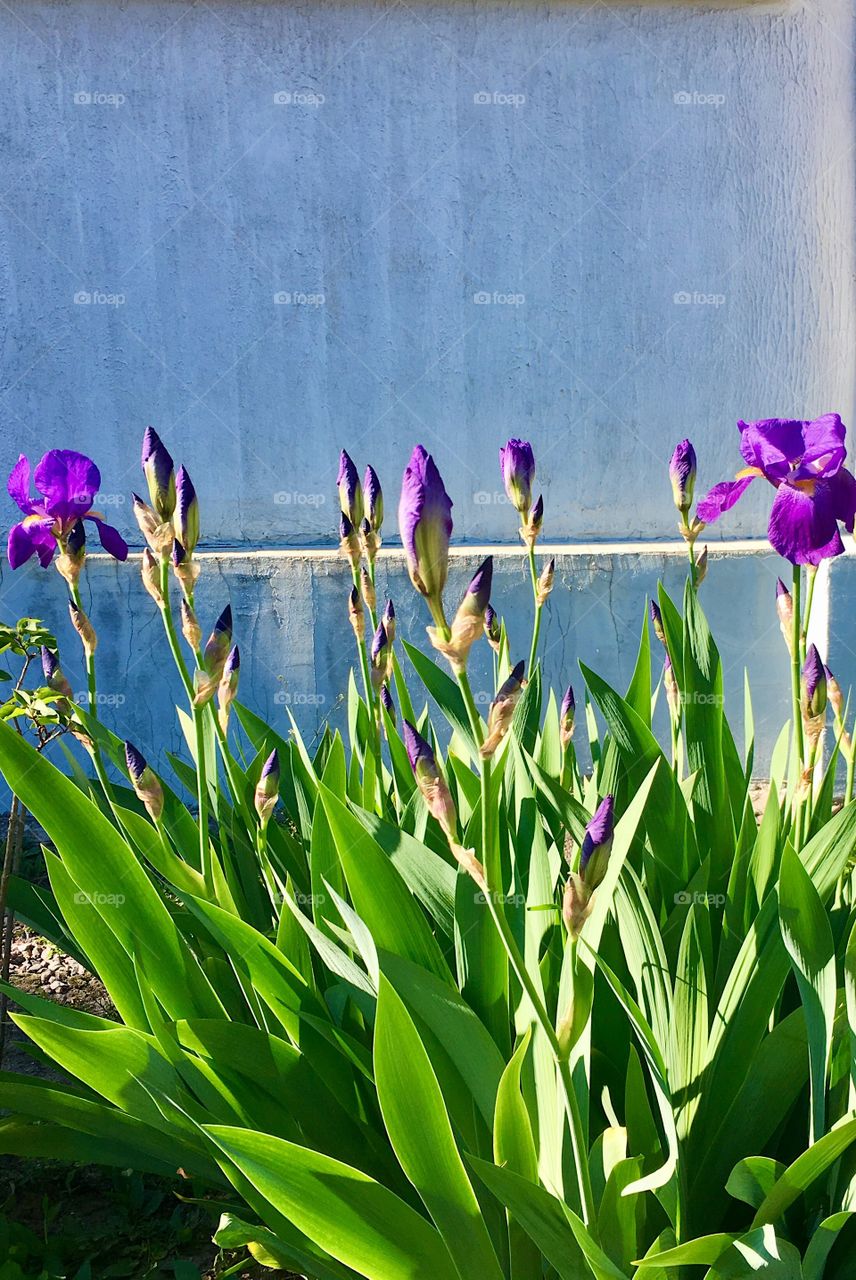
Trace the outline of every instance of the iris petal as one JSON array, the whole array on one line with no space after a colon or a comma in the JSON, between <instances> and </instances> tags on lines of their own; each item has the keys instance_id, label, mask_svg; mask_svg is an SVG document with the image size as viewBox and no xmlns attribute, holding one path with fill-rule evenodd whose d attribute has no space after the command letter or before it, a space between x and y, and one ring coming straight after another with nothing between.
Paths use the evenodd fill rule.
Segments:
<instances>
[{"instance_id":1,"label":"iris petal","mask_svg":"<svg viewBox=\"0 0 856 1280\"><path fill-rule=\"evenodd\" d=\"M128 547L124 540L115 528L96 518L91 518L96 527L102 547L112 556L120 561L126 561L128 553Z\"/></svg>"},{"instance_id":2,"label":"iris petal","mask_svg":"<svg viewBox=\"0 0 856 1280\"><path fill-rule=\"evenodd\" d=\"M7 491L23 513L30 514L34 511L34 505L30 490L30 464L27 456L21 453L7 480Z\"/></svg>"},{"instance_id":3,"label":"iris petal","mask_svg":"<svg viewBox=\"0 0 856 1280\"><path fill-rule=\"evenodd\" d=\"M749 423L741 421L737 424L741 432L740 452L748 465L759 467L770 480L782 480L789 474L792 464L800 461L805 449L803 430L806 424L799 420L770 419Z\"/></svg>"},{"instance_id":4,"label":"iris petal","mask_svg":"<svg viewBox=\"0 0 856 1280\"><path fill-rule=\"evenodd\" d=\"M66 521L79 518L89 511L100 486L100 473L94 462L84 455L71 450L52 450L45 454L35 469L34 480L36 487L45 499L45 511L56 519Z\"/></svg>"},{"instance_id":5,"label":"iris petal","mask_svg":"<svg viewBox=\"0 0 856 1280\"><path fill-rule=\"evenodd\" d=\"M30 518L12 526L8 534L7 552L10 568L14 570L20 567L30 559L33 554L37 554L42 567L47 567L51 561L56 548L56 541L52 533L53 521L49 519Z\"/></svg>"},{"instance_id":6,"label":"iris petal","mask_svg":"<svg viewBox=\"0 0 856 1280\"><path fill-rule=\"evenodd\" d=\"M799 478L820 477L829 478L836 474L842 466L846 455L845 438L845 428L838 414L830 413L805 424L803 428L804 449L801 466L798 470Z\"/></svg>"},{"instance_id":7,"label":"iris petal","mask_svg":"<svg viewBox=\"0 0 856 1280\"><path fill-rule=\"evenodd\" d=\"M768 532L770 543L778 553L795 564L818 565L824 560L842 553L844 548L837 526L833 495L828 484L819 482L813 495L787 484L782 484L777 491L771 510Z\"/></svg>"},{"instance_id":8,"label":"iris petal","mask_svg":"<svg viewBox=\"0 0 856 1280\"><path fill-rule=\"evenodd\" d=\"M715 485L705 497L699 503L697 509L698 518L707 524L714 523L720 516L733 507L752 482L754 476L749 476L733 481L726 481Z\"/></svg>"},{"instance_id":9,"label":"iris petal","mask_svg":"<svg viewBox=\"0 0 856 1280\"><path fill-rule=\"evenodd\" d=\"M854 518L856 518L856 479L848 468L842 466L835 475L826 480L822 480L817 483L828 487L831 493L836 519L842 522L847 530L852 533L854 529Z\"/></svg>"}]
</instances>

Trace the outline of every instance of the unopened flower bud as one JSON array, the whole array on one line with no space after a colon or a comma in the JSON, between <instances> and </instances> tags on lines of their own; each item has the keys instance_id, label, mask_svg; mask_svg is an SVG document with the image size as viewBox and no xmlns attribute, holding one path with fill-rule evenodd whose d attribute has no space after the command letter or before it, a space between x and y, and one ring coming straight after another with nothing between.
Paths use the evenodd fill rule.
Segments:
<instances>
[{"instance_id":1,"label":"unopened flower bud","mask_svg":"<svg viewBox=\"0 0 856 1280\"><path fill-rule=\"evenodd\" d=\"M370 564L374 564L381 542L379 535L373 530L368 519L364 518L359 527L359 539L362 550Z\"/></svg>"},{"instance_id":2,"label":"unopened flower bud","mask_svg":"<svg viewBox=\"0 0 856 1280\"><path fill-rule=\"evenodd\" d=\"M160 571L158 562L150 549L146 547L142 552L141 563L141 576L144 587L159 608L163 608L164 602L160 585Z\"/></svg>"},{"instance_id":3,"label":"unopened flower bud","mask_svg":"<svg viewBox=\"0 0 856 1280\"><path fill-rule=\"evenodd\" d=\"M375 632L370 649L371 673L371 681L374 689L378 690L389 677L390 672L392 651L383 622L380 622Z\"/></svg>"},{"instance_id":4,"label":"unopened flower bud","mask_svg":"<svg viewBox=\"0 0 856 1280\"><path fill-rule=\"evenodd\" d=\"M436 649L447 657L456 673L465 671L470 648L484 629L485 612L488 606L492 584L493 562L492 557L487 557L472 578L454 620L447 640L438 628L427 627L429 638Z\"/></svg>"},{"instance_id":5,"label":"unopened flower bud","mask_svg":"<svg viewBox=\"0 0 856 1280\"><path fill-rule=\"evenodd\" d=\"M536 604L539 608L543 606L552 591L554 582L555 562L552 557L541 573L538 580L535 595Z\"/></svg>"},{"instance_id":6,"label":"unopened flower bud","mask_svg":"<svg viewBox=\"0 0 856 1280\"><path fill-rule=\"evenodd\" d=\"M126 764L134 792L144 805L152 819L156 822L160 819L164 804L164 797L161 784L138 749L130 742L125 742Z\"/></svg>"},{"instance_id":7,"label":"unopened flower bud","mask_svg":"<svg viewBox=\"0 0 856 1280\"><path fill-rule=\"evenodd\" d=\"M192 599L200 572L199 562L189 555L181 542L176 537L172 547L172 560L173 572L181 587L185 599Z\"/></svg>"},{"instance_id":8,"label":"unopened flower bud","mask_svg":"<svg viewBox=\"0 0 856 1280\"><path fill-rule=\"evenodd\" d=\"M376 606L376 589L367 568L363 564L360 569L360 583L363 602L370 613L374 613Z\"/></svg>"},{"instance_id":9,"label":"unopened flower bud","mask_svg":"<svg viewBox=\"0 0 856 1280\"><path fill-rule=\"evenodd\" d=\"M696 586L700 586L706 577L708 565L708 547L706 544L695 562Z\"/></svg>"},{"instance_id":10,"label":"unopened flower bud","mask_svg":"<svg viewBox=\"0 0 856 1280\"><path fill-rule=\"evenodd\" d=\"M571 939L576 940L579 936L583 926L591 910L591 893L580 876L575 873L571 872L565 885L563 896L562 913L563 919Z\"/></svg>"},{"instance_id":11,"label":"unopened flower bud","mask_svg":"<svg viewBox=\"0 0 856 1280\"><path fill-rule=\"evenodd\" d=\"M71 621L80 638L87 658L91 658L97 647L97 636L89 619L83 610L77 605L73 599L69 599L69 610Z\"/></svg>"},{"instance_id":12,"label":"unopened flower bud","mask_svg":"<svg viewBox=\"0 0 856 1280\"><path fill-rule=\"evenodd\" d=\"M498 616L492 606L488 605L485 611L484 622L483 624L485 635L491 647L495 652L499 652L501 640L501 624Z\"/></svg>"},{"instance_id":13,"label":"unopened flower bud","mask_svg":"<svg viewBox=\"0 0 856 1280\"><path fill-rule=\"evenodd\" d=\"M513 437L500 450L500 463L503 481L509 499L521 516L521 523L525 525L530 514L532 482L535 474L535 462L531 443Z\"/></svg>"},{"instance_id":14,"label":"unopened flower bud","mask_svg":"<svg viewBox=\"0 0 856 1280\"><path fill-rule=\"evenodd\" d=\"M828 666L824 665L824 672L826 680L828 702L832 706L834 715L837 719L841 719L844 711L844 700L842 691L836 678Z\"/></svg>"},{"instance_id":15,"label":"unopened flower bud","mask_svg":"<svg viewBox=\"0 0 856 1280\"><path fill-rule=\"evenodd\" d=\"M450 790L438 767L434 753L429 743L422 737L411 723L405 719L403 723L404 743L417 784L430 812L437 820L449 840L453 840L456 834L457 816Z\"/></svg>"},{"instance_id":16,"label":"unopened flower bud","mask_svg":"<svg viewBox=\"0 0 856 1280\"><path fill-rule=\"evenodd\" d=\"M525 685L524 674L525 665L522 660L514 668L508 678L500 688L491 704L488 717L487 736L479 752L484 759L492 756L506 735L510 727L515 709Z\"/></svg>"},{"instance_id":17,"label":"unopened flower bud","mask_svg":"<svg viewBox=\"0 0 856 1280\"><path fill-rule=\"evenodd\" d=\"M254 793L254 805L263 829L266 827L277 802L280 779L280 767L278 751L274 748L264 765Z\"/></svg>"},{"instance_id":18,"label":"unopened flower bud","mask_svg":"<svg viewBox=\"0 0 856 1280\"><path fill-rule=\"evenodd\" d=\"M387 684L383 684L380 690L380 701L395 726L396 723L396 714L394 702Z\"/></svg>"},{"instance_id":19,"label":"unopened flower bud","mask_svg":"<svg viewBox=\"0 0 856 1280\"><path fill-rule=\"evenodd\" d=\"M383 494L379 479L373 467L369 465L366 469L363 482L363 491L365 515L374 534L379 535L383 523L384 511Z\"/></svg>"},{"instance_id":20,"label":"unopened flower bud","mask_svg":"<svg viewBox=\"0 0 856 1280\"><path fill-rule=\"evenodd\" d=\"M196 492L189 475L185 468L181 466L176 478L176 502L173 520L175 537L180 541L188 556L192 556L198 542L200 533L199 507Z\"/></svg>"},{"instance_id":21,"label":"unopened flower bud","mask_svg":"<svg viewBox=\"0 0 856 1280\"><path fill-rule=\"evenodd\" d=\"M360 545L354 526L347 515L343 513L340 518L339 530L340 534L340 552L350 563L353 571L356 571L360 563L361 554Z\"/></svg>"},{"instance_id":22,"label":"unopened flower bud","mask_svg":"<svg viewBox=\"0 0 856 1280\"><path fill-rule=\"evenodd\" d=\"M51 691L72 699L73 695L71 687L60 666L57 655L43 645L41 651L41 660L45 683Z\"/></svg>"},{"instance_id":23,"label":"unopened flower bud","mask_svg":"<svg viewBox=\"0 0 856 1280\"><path fill-rule=\"evenodd\" d=\"M792 655L793 645L793 600L791 594L782 580L778 577L776 588L776 608L781 632L789 653Z\"/></svg>"},{"instance_id":24,"label":"unopened flower bud","mask_svg":"<svg viewBox=\"0 0 856 1280\"><path fill-rule=\"evenodd\" d=\"M350 622L355 635L358 642L362 643L365 635L365 616L362 601L355 585L349 593L349 604L348 609Z\"/></svg>"},{"instance_id":25,"label":"unopened flower bud","mask_svg":"<svg viewBox=\"0 0 856 1280\"><path fill-rule=\"evenodd\" d=\"M139 495L133 494L133 512L139 527L148 545L157 557L162 560L167 558L171 551L175 534L172 525L169 521L162 521L156 511L142 500Z\"/></svg>"},{"instance_id":26,"label":"unopened flower bud","mask_svg":"<svg viewBox=\"0 0 856 1280\"><path fill-rule=\"evenodd\" d=\"M57 569L69 586L73 588L79 579L85 559L85 528L82 520L77 520L64 539L60 539L60 553L56 561Z\"/></svg>"},{"instance_id":27,"label":"unopened flower bud","mask_svg":"<svg viewBox=\"0 0 856 1280\"><path fill-rule=\"evenodd\" d=\"M230 651L225 663L222 676L217 690L219 713L219 721L224 733L227 731L230 708L231 704L237 693L240 668L240 650L236 644Z\"/></svg>"},{"instance_id":28,"label":"unopened flower bud","mask_svg":"<svg viewBox=\"0 0 856 1280\"><path fill-rule=\"evenodd\" d=\"M562 749L566 750L572 742L575 722L575 700L573 688L570 684L564 695L559 712L560 738Z\"/></svg>"},{"instance_id":29,"label":"unopened flower bud","mask_svg":"<svg viewBox=\"0 0 856 1280\"><path fill-rule=\"evenodd\" d=\"M223 673L225 662L232 644L232 613L231 606L227 605L217 620L213 629L206 643L203 654L203 664L206 672L218 683Z\"/></svg>"},{"instance_id":30,"label":"unopened flower bud","mask_svg":"<svg viewBox=\"0 0 856 1280\"><path fill-rule=\"evenodd\" d=\"M816 646L812 644L808 649L806 659L802 669L801 687L803 712L806 719L815 719L823 715L826 708L828 691L825 670Z\"/></svg>"},{"instance_id":31,"label":"unopened flower bud","mask_svg":"<svg viewBox=\"0 0 856 1280\"><path fill-rule=\"evenodd\" d=\"M399 508L399 528L407 559L408 572L414 587L426 598L435 620L440 620L443 611L442 596L448 573L449 544L453 525L451 514L452 504L434 460L421 445L416 445L404 473Z\"/></svg>"},{"instance_id":32,"label":"unopened flower bud","mask_svg":"<svg viewBox=\"0 0 856 1280\"><path fill-rule=\"evenodd\" d=\"M396 617L393 602L390 598L386 604L383 612L382 619L390 646L394 643L396 631Z\"/></svg>"},{"instance_id":33,"label":"unopened flower bud","mask_svg":"<svg viewBox=\"0 0 856 1280\"><path fill-rule=\"evenodd\" d=\"M664 648L668 648L663 624L661 611L657 603L652 599L649 604L649 610L650 618L655 635Z\"/></svg>"},{"instance_id":34,"label":"unopened flower bud","mask_svg":"<svg viewBox=\"0 0 856 1280\"><path fill-rule=\"evenodd\" d=\"M201 644L201 630L194 610L184 598L181 602L181 627L183 636L191 650L195 653L199 651Z\"/></svg>"},{"instance_id":35,"label":"unopened flower bud","mask_svg":"<svg viewBox=\"0 0 856 1280\"><path fill-rule=\"evenodd\" d=\"M669 472L675 506L683 514L689 511L692 504L697 468L697 461L694 448L688 439L684 439L675 448L669 464Z\"/></svg>"},{"instance_id":36,"label":"unopened flower bud","mask_svg":"<svg viewBox=\"0 0 856 1280\"><path fill-rule=\"evenodd\" d=\"M603 799L586 827L580 855L579 872L589 892L594 891L604 878L613 843L614 797L610 794Z\"/></svg>"},{"instance_id":37,"label":"unopened flower bud","mask_svg":"<svg viewBox=\"0 0 856 1280\"><path fill-rule=\"evenodd\" d=\"M176 506L176 484L173 460L153 428L148 427L144 433L141 462L147 483L151 504L161 520L167 522L171 520Z\"/></svg>"},{"instance_id":38,"label":"unopened flower bud","mask_svg":"<svg viewBox=\"0 0 856 1280\"><path fill-rule=\"evenodd\" d=\"M354 529L358 529L363 519L364 512L362 491L356 467L347 452L343 450L340 455L340 463L337 482L341 511L348 519Z\"/></svg>"}]
</instances>

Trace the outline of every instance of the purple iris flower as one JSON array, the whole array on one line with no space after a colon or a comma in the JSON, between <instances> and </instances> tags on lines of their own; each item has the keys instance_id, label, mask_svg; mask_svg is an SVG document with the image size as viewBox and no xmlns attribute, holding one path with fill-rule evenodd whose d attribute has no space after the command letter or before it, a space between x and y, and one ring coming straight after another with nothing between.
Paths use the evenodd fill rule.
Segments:
<instances>
[{"instance_id":1,"label":"purple iris flower","mask_svg":"<svg viewBox=\"0 0 856 1280\"><path fill-rule=\"evenodd\" d=\"M535 472L535 462L531 443L513 437L501 448L499 453L502 476L507 495L512 503L525 520L528 516L531 504L531 490Z\"/></svg>"},{"instance_id":2,"label":"purple iris flower","mask_svg":"<svg viewBox=\"0 0 856 1280\"><path fill-rule=\"evenodd\" d=\"M448 551L452 531L451 500L446 492L442 479L433 459L421 445L416 445L404 473L399 508L399 529L406 554L410 579L419 592L438 604L448 575Z\"/></svg>"},{"instance_id":3,"label":"purple iris flower","mask_svg":"<svg viewBox=\"0 0 856 1280\"><path fill-rule=\"evenodd\" d=\"M765 478L777 489L769 519L768 537L774 549L793 564L818 565L822 560L841 554L844 550L838 527L839 520L852 533L856 511L856 479L844 465L846 429L839 415L830 413L812 421L773 419L737 424L741 434L740 451L747 465L733 480L717 484L697 507L698 518L706 524L712 523L737 502L756 476Z\"/></svg>"},{"instance_id":4,"label":"purple iris flower","mask_svg":"<svg viewBox=\"0 0 856 1280\"><path fill-rule=\"evenodd\" d=\"M31 495L31 469L29 460L22 453L10 474L7 486L10 495L24 514L24 519L9 530L7 553L11 569L17 569L36 553L43 568L50 564L59 541L65 541L78 521L90 520L95 524L102 545L109 554L123 562L128 556L128 547L116 529L105 523L100 513L92 510L92 504L101 482L100 472L94 462L82 454L67 450L51 450L43 456L34 471L33 480L39 495L35 500Z\"/></svg>"}]
</instances>

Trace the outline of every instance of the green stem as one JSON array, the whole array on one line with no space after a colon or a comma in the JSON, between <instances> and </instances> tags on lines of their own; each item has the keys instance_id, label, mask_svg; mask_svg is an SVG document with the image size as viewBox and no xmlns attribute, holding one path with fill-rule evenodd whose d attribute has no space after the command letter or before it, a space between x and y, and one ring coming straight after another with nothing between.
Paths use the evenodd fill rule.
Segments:
<instances>
[{"instance_id":1,"label":"green stem","mask_svg":"<svg viewBox=\"0 0 856 1280\"><path fill-rule=\"evenodd\" d=\"M192 706L193 699L193 684L181 651L176 631L170 602L169 583L169 560L161 560L160 565L160 588L162 600L161 613L170 649L184 687L186 695Z\"/></svg>"},{"instance_id":2,"label":"green stem","mask_svg":"<svg viewBox=\"0 0 856 1280\"><path fill-rule=\"evenodd\" d=\"M535 604L534 611L533 629L527 670L530 678L534 669L537 653L541 621L542 607L538 602L538 579L535 558L534 545L529 545L528 554L530 573Z\"/></svg>"},{"instance_id":3,"label":"green stem","mask_svg":"<svg viewBox=\"0 0 856 1280\"><path fill-rule=\"evenodd\" d=\"M93 738L91 742L94 768L105 797L120 827L123 827L117 812L111 785L107 776L99 744ZM99 719L97 707L97 679L94 653L89 653L84 649L89 705L89 714L95 721ZM77 608L84 613L80 591L79 582L75 581L71 586L71 595Z\"/></svg>"},{"instance_id":4,"label":"green stem","mask_svg":"<svg viewBox=\"0 0 856 1280\"><path fill-rule=\"evenodd\" d=\"M365 641L355 636L362 674L366 704L369 719L370 747L375 761L378 814L383 814L383 772L379 718L372 684L369 664ZM359 595L361 590L358 570L352 566L352 577L355 590Z\"/></svg>"},{"instance_id":5,"label":"green stem","mask_svg":"<svg viewBox=\"0 0 856 1280\"><path fill-rule=\"evenodd\" d=\"M800 660L803 665L806 659L807 639L813 600L815 583L817 576L817 567L810 567L807 572L807 585L805 613L800 629Z\"/></svg>"},{"instance_id":6,"label":"green stem","mask_svg":"<svg viewBox=\"0 0 856 1280\"><path fill-rule=\"evenodd\" d=\"M794 720L795 748L797 760L797 773L801 776L804 759L804 743L802 717L800 703L800 686L801 666L800 662L801 634L801 566L793 565L793 587L792 591L793 609L791 654L792 694L792 707Z\"/></svg>"},{"instance_id":7,"label":"green stem","mask_svg":"<svg viewBox=\"0 0 856 1280\"><path fill-rule=\"evenodd\" d=\"M205 707L193 707L193 715L195 734L198 813L200 838L200 865L207 893L213 897L213 870L211 861L210 844L208 825L208 791L206 757L204 725Z\"/></svg>"},{"instance_id":8,"label":"green stem","mask_svg":"<svg viewBox=\"0 0 856 1280\"><path fill-rule=\"evenodd\" d=\"M686 536L684 538L687 548L690 570L691 581L694 589L697 589L697 571L694 550L695 538L690 536L690 527L687 510L681 510L681 519L682 527Z\"/></svg>"}]
</instances>

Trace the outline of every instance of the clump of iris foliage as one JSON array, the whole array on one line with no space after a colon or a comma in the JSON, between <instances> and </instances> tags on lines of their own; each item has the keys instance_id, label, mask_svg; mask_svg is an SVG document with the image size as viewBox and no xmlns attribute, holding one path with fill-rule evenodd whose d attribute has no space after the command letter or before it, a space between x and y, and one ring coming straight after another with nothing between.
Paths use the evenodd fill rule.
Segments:
<instances>
[{"instance_id":1,"label":"clump of iris foliage","mask_svg":"<svg viewBox=\"0 0 856 1280\"><path fill-rule=\"evenodd\" d=\"M13 792L49 833L46 891L13 881L11 900L21 917L101 977L117 1013L106 1020L18 992L16 1021L38 1053L62 1068L65 1084L6 1074L0 1078L0 1151L116 1165L186 1178L186 1195L209 1195L224 1207L217 1242L316 1280L661 1280L682 1277L852 1280L856 1176L856 933L852 873L856 820L851 743L843 694L806 634L818 565L844 550L838 524L853 530L856 482L845 466L845 427L831 414L811 422L773 420L739 425L744 470L692 508L697 458L688 440L677 445L669 470L689 567L683 600L640 601L641 641L633 679L623 695L582 662L586 713L575 727L575 693L544 688L538 661L539 624L554 572L536 553L545 515L529 443L510 439L499 460L532 574L534 621L529 656L510 652L488 558L459 602L445 596L453 508L434 459L417 446L403 477L398 521L412 584L425 600L428 644L398 636L393 603L378 601L374 573L384 525L381 482L342 454L339 479L344 614L354 630L357 676L349 681L347 737L328 729L312 754L294 726L269 726L238 701L240 659L227 607L206 641L195 611L200 513L192 481L150 429L142 451L149 501L134 500L145 543L141 571L187 694L180 718L189 756L172 759L172 784L97 717L96 629L80 602L87 520L111 555L124 561L128 548L91 507L101 481L95 464L75 452L49 452L34 469L21 457L8 485L24 516L9 534L9 563L57 561L86 661L90 699L77 706L55 649L43 648L42 713L84 744L93 769L61 771L8 720L0 725L0 769ZM743 757L724 707L721 662L698 596L709 562L698 538L758 476L774 486L769 540L793 569L774 600L791 660L790 717L770 764L771 787L759 822L749 792L754 762L750 702L743 712ZM471 646L489 643L495 652L496 693L483 720L466 677ZM663 689L673 730L665 753L652 731L652 706ZM583 730L592 771L580 770L574 742ZM846 774L844 806L834 806L835 777Z\"/></svg>"}]
</instances>

